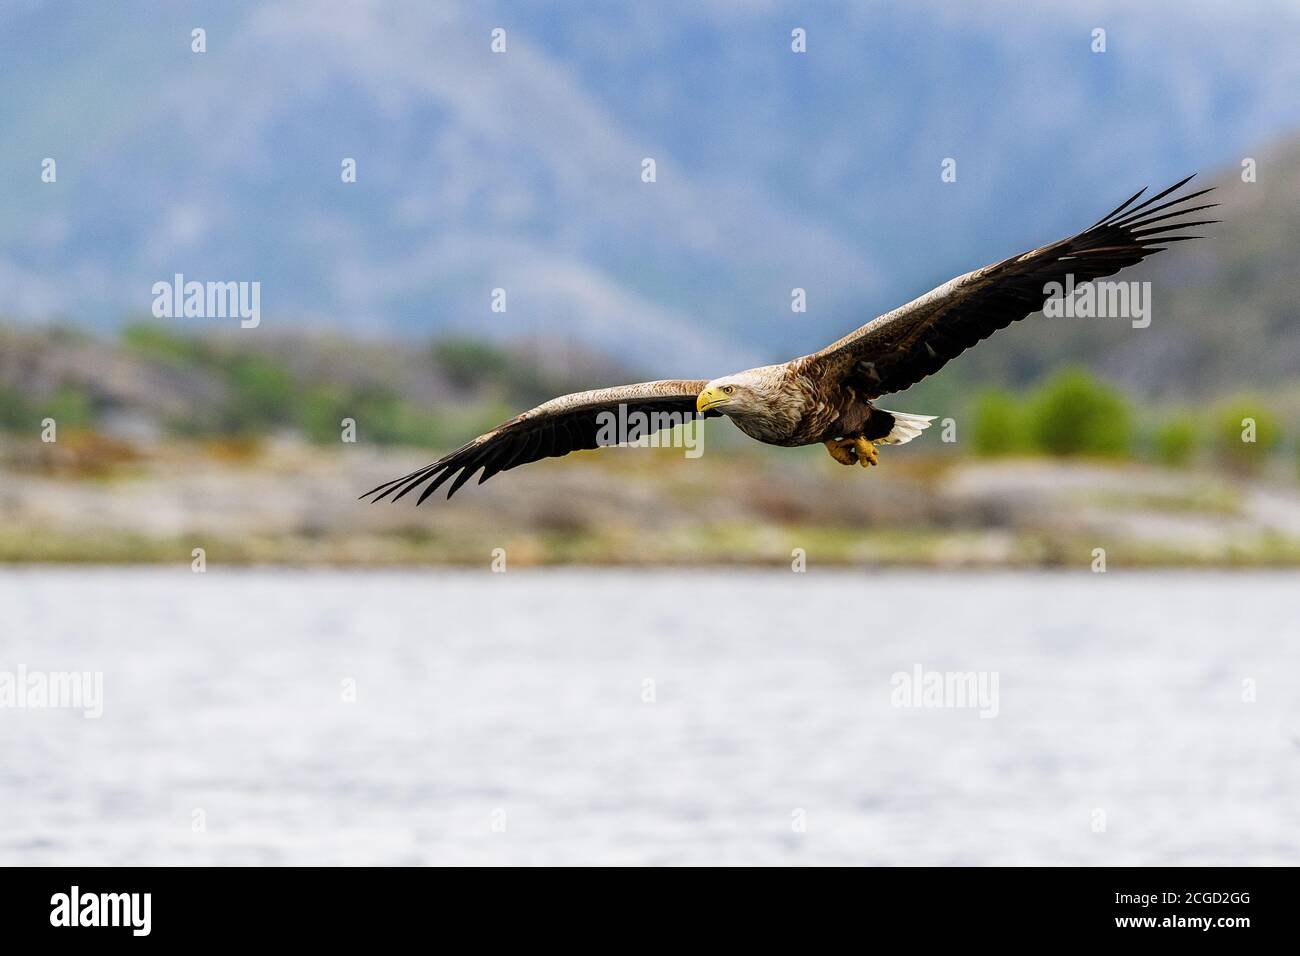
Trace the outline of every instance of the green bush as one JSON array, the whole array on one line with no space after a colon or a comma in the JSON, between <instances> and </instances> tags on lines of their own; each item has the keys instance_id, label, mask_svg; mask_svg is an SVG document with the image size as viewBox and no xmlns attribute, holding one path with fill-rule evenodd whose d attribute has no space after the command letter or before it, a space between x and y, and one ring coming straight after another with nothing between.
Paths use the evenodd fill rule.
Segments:
<instances>
[{"instance_id":1,"label":"green bush","mask_svg":"<svg viewBox=\"0 0 1300 956\"><path fill-rule=\"evenodd\" d=\"M500 349L482 341L458 338L449 338L434 343L432 350L433 360L454 387L462 390L478 387L487 383L500 384L508 379L511 362L506 354Z\"/></svg>"},{"instance_id":2,"label":"green bush","mask_svg":"<svg viewBox=\"0 0 1300 956\"><path fill-rule=\"evenodd\" d=\"M404 402L396 402L390 418L378 419L383 425L371 436L376 443L426 447L446 447L452 442L440 418L435 415Z\"/></svg>"},{"instance_id":3,"label":"green bush","mask_svg":"<svg viewBox=\"0 0 1300 956\"><path fill-rule=\"evenodd\" d=\"M86 393L74 387L65 385L59 388L50 399L37 403L37 410L42 418L48 417L54 419L60 428L80 429L92 425L96 416L93 402Z\"/></svg>"},{"instance_id":4,"label":"green bush","mask_svg":"<svg viewBox=\"0 0 1300 956\"><path fill-rule=\"evenodd\" d=\"M978 395L974 402L972 416L972 448L977 455L990 456L1013 454L1027 449L1023 402L1011 393L998 390L986 390Z\"/></svg>"},{"instance_id":5,"label":"green bush","mask_svg":"<svg viewBox=\"0 0 1300 956\"><path fill-rule=\"evenodd\" d=\"M337 388L324 388L311 391L303 398L299 411L299 425L310 440L322 444L339 442L343 418L356 420L359 441L383 445L439 446L444 443L444 431L437 416L414 407L393 393L377 389L346 390Z\"/></svg>"},{"instance_id":6,"label":"green bush","mask_svg":"<svg viewBox=\"0 0 1300 956\"><path fill-rule=\"evenodd\" d=\"M64 385L48 398L31 400L11 389L0 389L0 428L20 432L36 433L40 428L41 421L46 418L53 418L60 428L84 428L93 424L96 417L95 405L90 396L74 386Z\"/></svg>"},{"instance_id":7,"label":"green bush","mask_svg":"<svg viewBox=\"0 0 1300 956\"><path fill-rule=\"evenodd\" d=\"M348 417L356 418L356 409L348 394L342 389L335 387L314 388L302 398L297 417L300 428L307 439L322 445L338 441L341 433L341 421Z\"/></svg>"},{"instance_id":8,"label":"green bush","mask_svg":"<svg viewBox=\"0 0 1300 956\"><path fill-rule=\"evenodd\" d=\"M199 363L205 356L205 351L201 342L191 335L182 335L173 330L152 322L135 322L125 326L120 333L122 343L144 357L161 359L178 363Z\"/></svg>"},{"instance_id":9,"label":"green bush","mask_svg":"<svg viewBox=\"0 0 1300 956\"><path fill-rule=\"evenodd\" d=\"M1066 369L1052 376L1029 399L1026 405L1027 432L1035 448L1052 455L1092 455L1121 456L1131 451L1133 440L1133 415L1124 395L1080 369Z\"/></svg>"},{"instance_id":10,"label":"green bush","mask_svg":"<svg viewBox=\"0 0 1300 956\"><path fill-rule=\"evenodd\" d=\"M7 388L0 388L0 428L16 431L27 429L38 429L40 417L30 406L25 397L15 390Z\"/></svg>"},{"instance_id":11,"label":"green bush","mask_svg":"<svg viewBox=\"0 0 1300 956\"><path fill-rule=\"evenodd\" d=\"M1195 420L1185 417L1179 417L1163 422L1155 431L1152 444L1156 460L1169 467L1185 467L1195 454L1200 427Z\"/></svg>"},{"instance_id":12,"label":"green bush","mask_svg":"<svg viewBox=\"0 0 1300 956\"><path fill-rule=\"evenodd\" d=\"M230 396L222 417L225 430L236 434L262 432L271 427L297 423L297 384L289 371L274 361L258 355L250 355L237 358L227 373L230 389Z\"/></svg>"},{"instance_id":13,"label":"green bush","mask_svg":"<svg viewBox=\"0 0 1300 956\"><path fill-rule=\"evenodd\" d=\"M1256 471L1281 444L1282 430L1279 420L1256 398L1239 397L1219 405L1212 414L1212 435L1216 452L1226 466L1242 472Z\"/></svg>"}]
</instances>

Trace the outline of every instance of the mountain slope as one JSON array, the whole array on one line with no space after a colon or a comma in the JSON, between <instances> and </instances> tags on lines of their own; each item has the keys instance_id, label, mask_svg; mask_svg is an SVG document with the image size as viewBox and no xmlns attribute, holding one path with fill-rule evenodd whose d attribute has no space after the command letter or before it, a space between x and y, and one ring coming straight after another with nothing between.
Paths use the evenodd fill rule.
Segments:
<instances>
[{"instance_id":1,"label":"mountain slope","mask_svg":"<svg viewBox=\"0 0 1300 956\"><path fill-rule=\"evenodd\" d=\"M1300 7L1278 2L1249 17L1217 5L1104 3L1064 11L1005 0L959 10L940 0L905 5L844 2L774 5L723 2L588 5L446 2L181 2L149 6L25 1L0 10L5 146L0 165L0 276L8 293L0 311L22 318L66 317L106 325L149 309L151 284L181 271L189 278L260 281L268 324L333 324L355 335L453 330L514 340L544 336L606 350L651 375L701 375L807 351L952 275L1085 224L1139 184L1233 163L1256 143L1300 127L1300 71L1289 40L1300 30ZM1107 53L1090 52L1090 31L1100 23L1109 31ZM208 53L190 53L190 28L208 29ZM38 180L45 156L59 160L58 184ZM807 29L808 53L790 52L791 27ZM507 29L507 53L489 52L492 28ZM957 182L939 182L942 158L958 160ZM358 160L358 182L340 182L342 158ZM508 312L490 312L489 294L507 288ZM792 288L807 289L808 312L791 312ZM640 181L642 158L657 160L657 182Z\"/></svg>"},{"instance_id":2,"label":"mountain slope","mask_svg":"<svg viewBox=\"0 0 1300 956\"><path fill-rule=\"evenodd\" d=\"M1257 182L1243 182L1239 168L1224 171L1200 184L1217 187L1207 198L1222 205L1206 213L1223 221L1194 230L1206 238L1177 245L1114 279L1150 283L1150 326L1138 328L1127 318L1049 318L1039 315L1001 333L949 364L940 380L913 388L913 398L951 402L963 393L986 384L1024 384L1065 362L1085 365L1138 395L1191 402L1233 392L1286 391L1300 401L1300 188L1300 138L1250 154L1257 162ZM1042 236L1025 244L1057 238Z\"/></svg>"}]
</instances>

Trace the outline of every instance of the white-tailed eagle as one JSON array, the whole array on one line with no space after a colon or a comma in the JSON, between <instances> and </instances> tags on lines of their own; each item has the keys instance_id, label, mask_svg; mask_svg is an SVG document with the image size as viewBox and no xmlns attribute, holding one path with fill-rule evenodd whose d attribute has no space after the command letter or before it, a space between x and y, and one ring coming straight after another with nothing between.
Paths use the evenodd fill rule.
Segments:
<instances>
[{"instance_id":1,"label":"white-tailed eagle","mask_svg":"<svg viewBox=\"0 0 1300 956\"><path fill-rule=\"evenodd\" d=\"M1162 201L1190 181L1191 177L1138 204L1144 188L1083 232L958 277L887 314L881 315L821 351L780 364L746 370L711 380L664 380L582 392L559 397L519 415L421 469L381 485L360 497L397 500L425 484L419 504L452 477L448 499L478 472L480 483L503 471L545 458L612 443L602 438L602 421L638 413L653 421L682 421L682 417L727 415L744 433L759 441L788 447L823 443L838 463L876 465L876 444L901 444L917 436L933 418L890 411L872 404L877 397L905 389L942 368L950 360L1007 325L1042 310L1053 289L1109 276L1176 242L1199 238L1180 231L1218 221L1180 218L1218 204L1189 205L1210 188Z\"/></svg>"}]
</instances>

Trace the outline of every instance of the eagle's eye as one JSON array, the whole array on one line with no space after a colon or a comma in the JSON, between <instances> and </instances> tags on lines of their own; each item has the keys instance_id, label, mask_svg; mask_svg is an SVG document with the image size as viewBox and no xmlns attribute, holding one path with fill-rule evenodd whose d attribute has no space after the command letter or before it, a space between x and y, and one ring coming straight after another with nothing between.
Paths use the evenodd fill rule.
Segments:
<instances>
[{"instance_id":1,"label":"eagle's eye","mask_svg":"<svg viewBox=\"0 0 1300 956\"><path fill-rule=\"evenodd\" d=\"M735 386L726 386L721 390L726 394L732 394L735 390Z\"/></svg>"}]
</instances>

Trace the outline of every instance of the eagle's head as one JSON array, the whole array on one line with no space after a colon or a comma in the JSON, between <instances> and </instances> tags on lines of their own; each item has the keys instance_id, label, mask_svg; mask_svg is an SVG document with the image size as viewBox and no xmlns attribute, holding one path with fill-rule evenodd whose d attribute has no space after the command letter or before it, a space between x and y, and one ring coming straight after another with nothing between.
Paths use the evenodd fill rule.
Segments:
<instances>
[{"instance_id":1,"label":"eagle's head","mask_svg":"<svg viewBox=\"0 0 1300 956\"><path fill-rule=\"evenodd\" d=\"M779 387L771 368L760 368L737 373L710 381L697 397L697 410L701 413L714 410L731 416L761 416L769 413Z\"/></svg>"}]
</instances>

